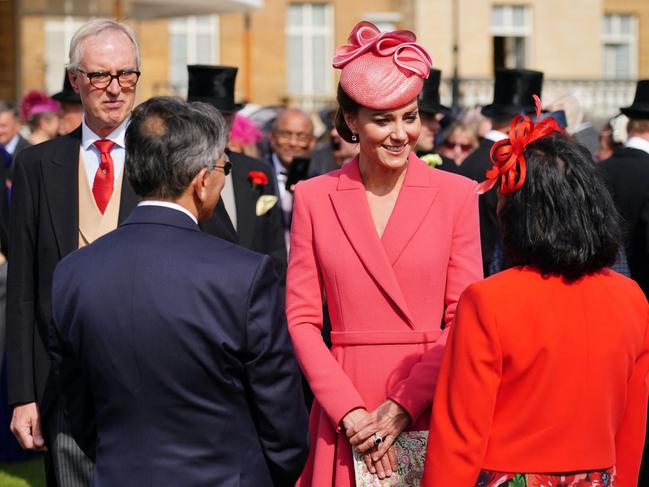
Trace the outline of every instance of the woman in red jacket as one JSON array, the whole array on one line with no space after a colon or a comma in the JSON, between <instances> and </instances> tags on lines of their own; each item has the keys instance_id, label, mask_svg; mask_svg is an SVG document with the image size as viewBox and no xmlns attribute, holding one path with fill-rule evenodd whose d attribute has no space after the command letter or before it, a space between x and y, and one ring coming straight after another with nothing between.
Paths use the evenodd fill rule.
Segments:
<instances>
[{"instance_id":1,"label":"woman in red jacket","mask_svg":"<svg viewBox=\"0 0 649 487\"><path fill-rule=\"evenodd\" d=\"M552 122L541 121L537 126L523 116L511 124L510 139L499 143L492 153L493 167L481 188L486 189L500 181L499 216L506 252L514 267L468 287L460 299L442 363L434 401L423 486L429 487L600 486L636 487L643 445L647 410L649 357L649 306L637 283L606 268L615 262L620 232L612 200L596 175L593 163L586 150L556 133Z\"/></svg>"}]
</instances>

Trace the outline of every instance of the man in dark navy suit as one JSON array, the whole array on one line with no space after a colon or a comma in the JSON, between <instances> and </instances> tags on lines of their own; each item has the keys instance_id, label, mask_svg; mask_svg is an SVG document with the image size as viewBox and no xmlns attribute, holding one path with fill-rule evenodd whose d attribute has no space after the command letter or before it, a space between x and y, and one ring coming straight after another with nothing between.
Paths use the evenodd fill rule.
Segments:
<instances>
[{"instance_id":1,"label":"man in dark navy suit","mask_svg":"<svg viewBox=\"0 0 649 487\"><path fill-rule=\"evenodd\" d=\"M136 487L180 486L187 487L292 485L299 476L307 455L307 422L298 369L291 347L272 259L201 232L197 221L211 217L231 166L224 153L227 134L224 118L212 107L203 103L188 104L171 98L153 98L134 110L126 135L128 181L143 200L119 228L62 260L55 272L53 286L53 323L50 328L49 346L56 379L65 400L65 412L71 421L72 434L84 451L96 461L92 484L96 487Z\"/></svg>"}]
</instances>

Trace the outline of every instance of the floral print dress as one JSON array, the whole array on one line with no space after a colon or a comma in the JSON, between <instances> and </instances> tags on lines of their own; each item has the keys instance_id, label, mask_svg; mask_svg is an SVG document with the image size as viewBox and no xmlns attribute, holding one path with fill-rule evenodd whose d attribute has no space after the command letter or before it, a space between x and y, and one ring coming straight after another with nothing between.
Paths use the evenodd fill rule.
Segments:
<instances>
[{"instance_id":1,"label":"floral print dress","mask_svg":"<svg viewBox=\"0 0 649 487\"><path fill-rule=\"evenodd\" d=\"M559 474L520 474L497 472L486 470L482 470L474 487L589 487L593 486L604 487L615 487L615 466L608 469L586 472L582 472Z\"/></svg>"}]
</instances>

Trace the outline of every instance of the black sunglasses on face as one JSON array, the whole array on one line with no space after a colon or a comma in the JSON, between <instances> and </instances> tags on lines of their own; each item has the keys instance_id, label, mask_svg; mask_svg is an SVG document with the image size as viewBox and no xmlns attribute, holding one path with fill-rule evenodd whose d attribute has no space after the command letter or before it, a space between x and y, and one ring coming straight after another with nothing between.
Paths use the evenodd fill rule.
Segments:
<instances>
[{"instance_id":1,"label":"black sunglasses on face","mask_svg":"<svg viewBox=\"0 0 649 487\"><path fill-rule=\"evenodd\" d=\"M224 175L226 176L230 174L232 167L232 163L231 163L227 154L223 154L224 159L224 163L223 166L219 166L215 165L214 168L218 168L223 169Z\"/></svg>"}]
</instances>

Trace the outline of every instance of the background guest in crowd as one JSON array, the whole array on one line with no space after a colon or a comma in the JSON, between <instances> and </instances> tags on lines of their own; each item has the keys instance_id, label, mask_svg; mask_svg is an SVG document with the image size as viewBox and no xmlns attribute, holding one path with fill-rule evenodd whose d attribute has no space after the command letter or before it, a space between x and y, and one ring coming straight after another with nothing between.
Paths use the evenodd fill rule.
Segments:
<instances>
[{"instance_id":1,"label":"background guest in crowd","mask_svg":"<svg viewBox=\"0 0 649 487\"><path fill-rule=\"evenodd\" d=\"M271 169L261 161L233 151L225 150L232 164L232 174L225 178L225 186L213 217L201 223L201 228L209 233L216 235L255 251L271 255L284 290L287 260L281 212L273 186ZM236 113L243 106L235 102L235 84L237 71L237 67L223 66L189 65L188 70L189 79L188 92L188 101L200 101L210 104L222 113L230 130Z\"/></svg>"},{"instance_id":2,"label":"background guest in crowd","mask_svg":"<svg viewBox=\"0 0 649 487\"><path fill-rule=\"evenodd\" d=\"M463 162L472 152L478 148L479 142L476 134L465 125L461 123L454 123L449 130L448 135L440 146L439 151L440 154L453 162L456 166L460 166Z\"/></svg>"},{"instance_id":3,"label":"background guest in crowd","mask_svg":"<svg viewBox=\"0 0 649 487\"><path fill-rule=\"evenodd\" d=\"M20 135L21 124L18 111L13 103L4 101L0 101L0 146L5 151L13 158L21 151L31 145L27 140Z\"/></svg>"},{"instance_id":4,"label":"background guest in crowd","mask_svg":"<svg viewBox=\"0 0 649 487\"><path fill-rule=\"evenodd\" d=\"M441 127L440 122L445 115L450 113L450 109L441 104L439 91L441 80L441 71L432 67L429 72L429 76L424 81L424 85L419 96L418 104L421 123L421 134L415 148L416 154L419 156L436 152L435 140Z\"/></svg>"},{"instance_id":5,"label":"background guest in crowd","mask_svg":"<svg viewBox=\"0 0 649 487\"><path fill-rule=\"evenodd\" d=\"M649 80L640 80L637 84L633 105L620 109L629 119L627 126L628 138L624 147L615 151L612 157L600 163L599 166L617 209L622 217L623 242L630 275L640 286L649 299ZM649 484L649 446L645 445L639 485ZM649 429L646 436L649 438Z\"/></svg>"},{"instance_id":6,"label":"background guest in crowd","mask_svg":"<svg viewBox=\"0 0 649 487\"><path fill-rule=\"evenodd\" d=\"M83 114L83 106L79 94L73 89L66 71L64 77L63 90L51 96L52 98L60 103L60 108L58 113L59 119L59 135L64 135L71 132L81 125Z\"/></svg>"},{"instance_id":7,"label":"background guest in crowd","mask_svg":"<svg viewBox=\"0 0 649 487\"><path fill-rule=\"evenodd\" d=\"M617 149L621 149L624 145L623 143L614 141L613 130L610 121L604 124L600 130L598 139L599 143L599 147L595 155L595 159L598 161L602 161L611 157Z\"/></svg>"},{"instance_id":8,"label":"background guest in crowd","mask_svg":"<svg viewBox=\"0 0 649 487\"><path fill-rule=\"evenodd\" d=\"M540 96L543 82L543 73L537 71L518 69L498 69L495 74L494 93L493 102L482 108L481 113L492 120L492 127L479 142L479 147L465 159L459 169L459 173L477 181L484 179L486 172L491 166L489 154L494 143L506 138L510 123L517 114L534 113L533 93ZM480 196L480 228L484 276L488 276L503 269L504 265L502 249L496 215L497 197L494 191Z\"/></svg>"},{"instance_id":9,"label":"background guest in crowd","mask_svg":"<svg viewBox=\"0 0 649 487\"><path fill-rule=\"evenodd\" d=\"M649 203L649 80L640 80L637 85L636 94L632 105L621 109L622 113L630 118L626 129L629 137L624 147L616 151L611 158L598 164L601 170L617 208L622 217L622 224L626 254L632 279L636 280L645 293L649 298L649 244L645 237L645 230L649 225L649 221L642 221L642 208Z\"/></svg>"},{"instance_id":10,"label":"background guest in crowd","mask_svg":"<svg viewBox=\"0 0 649 487\"><path fill-rule=\"evenodd\" d=\"M359 144L360 155L340 169L296 185L287 288L287 309L289 328L299 362L316 397L311 412L311 453L298 486L313 487L347 487L355 485L352 446L363 453L371 471L384 479L396 466L388 451L396 438L404 429L421 430L427 428L432 396L446 336L439 327L443 314L448 325L452 324L458 297L468 284L481 278L476 186L465 178L431 169L413 153L421 128L416 101L432 63L425 49L414 42L417 37L407 30L381 34L373 24L361 21L352 31L348 44L337 49L333 67L342 69L338 93L340 108L335 120L338 132L346 141ZM408 45L409 51L398 67L392 55L381 54L376 45L378 38L388 39L395 47ZM321 338L323 294L332 320L331 352ZM375 448L378 435L384 440ZM368 43L363 49L358 39Z\"/></svg>"},{"instance_id":11,"label":"background guest in crowd","mask_svg":"<svg viewBox=\"0 0 649 487\"><path fill-rule=\"evenodd\" d=\"M500 187L499 214L505 250L514 267L468 287L460 299L441 369L434 402L423 486L484 487L529 487L542 485L635 487L641 458L647 410L649 359L649 306L637 283L606 268L615 262L620 232L611 198L598 177L589 151L556 133L546 119L533 130L509 129L510 138L495 150L493 179L486 181ZM506 163L512 150L516 163L509 168Z\"/></svg>"},{"instance_id":12,"label":"background guest in crowd","mask_svg":"<svg viewBox=\"0 0 649 487\"><path fill-rule=\"evenodd\" d=\"M71 41L68 71L73 87L80 95L85 112L83 125L69 134L32 147L20 153L15 165L10 228L11 261L8 272L7 323L9 402L14 408L11 430L23 448L38 450L49 449L46 464L48 486L67 487L84 487L89 486L92 464L69 435L69 422L80 418L64 418L64 407L56 387L48 381L50 362L46 349L48 326L51 320L51 284L55 265L67 254L90 243L116 227L136 205L137 197L128 182L124 181L124 132L134 103L140 63L139 48L131 28L112 20L95 18L78 29Z\"/></svg>"},{"instance_id":13,"label":"background guest in crowd","mask_svg":"<svg viewBox=\"0 0 649 487\"><path fill-rule=\"evenodd\" d=\"M21 102L21 118L27 125L30 131L29 140L30 144L38 144L57 136L59 132L59 120L58 113L61 105L56 101L49 97L46 93L33 90L25 95Z\"/></svg>"},{"instance_id":14,"label":"background guest in crowd","mask_svg":"<svg viewBox=\"0 0 649 487\"><path fill-rule=\"evenodd\" d=\"M278 283L271 259L200 232L197 222L211 216L231 166L224 151L229 130L222 116L208 104L187 104L171 98L153 98L135 109L126 133L128 181L143 200L119 229L63 260L55 271L53 287L53 320L50 348L54 368L65 400L73 434L86 453L97 460L92 483L97 486L290 486L301 472L307 453L307 414L301 398L300 376L289 339Z\"/></svg>"},{"instance_id":15,"label":"background guest in crowd","mask_svg":"<svg viewBox=\"0 0 649 487\"><path fill-rule=\"evenodd\" d=\"M293 207L293 194L285 187L289 170L294 157L310 157L311 152L315 145L316 141L313 124L308 114L298 108L290 108L280 112L271 127L269 138L271 153L268 161L273 171L273 180L276 192L278 196L282 212L286 238L288 247L289 234Z\"/></svg>"}]
</instances>

